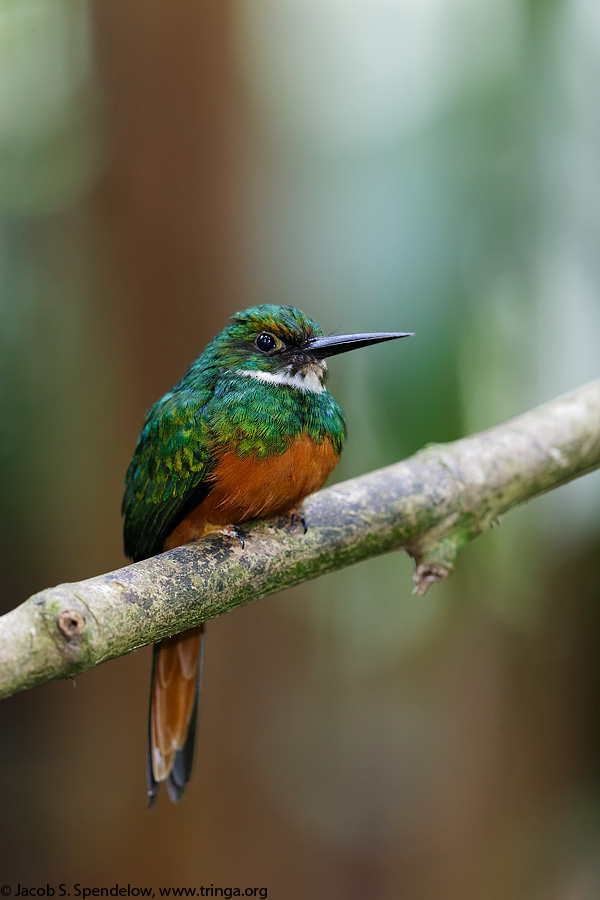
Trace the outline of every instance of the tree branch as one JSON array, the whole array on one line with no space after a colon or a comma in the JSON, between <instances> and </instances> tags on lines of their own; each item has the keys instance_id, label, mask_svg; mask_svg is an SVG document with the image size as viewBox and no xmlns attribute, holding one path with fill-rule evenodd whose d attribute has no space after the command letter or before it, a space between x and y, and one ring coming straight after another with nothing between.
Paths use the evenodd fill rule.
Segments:
<instances>
[{"instance_id":1,"label":"tree branch","mask_svg":"<svg viewBox=\"0 0 600 900\"><path fill-rule=\"evenodd\" d=\"M600 380L479 434L444 445L429 445L410 459L326 489L306 499L304 506L309 526L307 534L287 520L262 520L244 525L245 549L236 539L217 534L96 578L43 590L0 618L0 698L50 680L67 677L269 594L371 557L403 548L416 560L415 593L424 594L430 584L448 577L462 548L506 511L600 466Z\"/></svg>"}]
</instances>

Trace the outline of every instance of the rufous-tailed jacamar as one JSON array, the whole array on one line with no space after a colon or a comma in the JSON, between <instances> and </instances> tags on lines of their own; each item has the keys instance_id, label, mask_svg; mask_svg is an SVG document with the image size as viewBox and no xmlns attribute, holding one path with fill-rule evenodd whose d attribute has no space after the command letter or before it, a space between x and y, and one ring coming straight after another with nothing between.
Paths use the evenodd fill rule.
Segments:
<instances>
[{"instance_id":1,"label":"rufous-tailed jacamar","mask_svg":"<svg viewBox=\"0 0 600 900\"><path fill-rule=\"evenodd\" d=\"M328 357L374 343L404 337L406 333L376 333L324 336L320 326L295 307L263 304L237 313L193 363L180 381L149 410L127 473L123 504L125 553L137 561L199 538L214 530L236 535L236 525L257 517L281 514L299 515L295 509L305 497L321 487L337 464L346 434L343 412L325 387ZM200 689L203 626L199 626L154 645L147 767L148 801L152 805L161 782L166 780L171 800L179 801L190 778Z\"/></svg>"}]
</instances>

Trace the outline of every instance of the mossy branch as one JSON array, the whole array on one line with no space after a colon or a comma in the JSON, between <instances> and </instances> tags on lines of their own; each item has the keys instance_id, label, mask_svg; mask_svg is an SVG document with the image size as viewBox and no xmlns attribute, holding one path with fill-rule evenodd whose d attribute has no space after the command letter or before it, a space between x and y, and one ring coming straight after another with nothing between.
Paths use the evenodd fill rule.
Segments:
<instances>
[{"instance_id":1,"label":"mossy branch","mask_svg":"<svg viewBox=\"0 0 600 900\"><path fill-rule=\"evenodd\" d=\"M0 618L0 698L50 680L68 677L268 594L371 557L402 548L416 560L415 592L423 595L431 583L448 577L462 548L510 509L600 466L600 380L479 434L444 445L429 445L410 459L326 489L308 498L304 506L309 528L307 533L287 520L263 520L243 525L244 549L236 538L213 534L199 541L98 577L41 591Z\"/></svg>"}]
</instances>

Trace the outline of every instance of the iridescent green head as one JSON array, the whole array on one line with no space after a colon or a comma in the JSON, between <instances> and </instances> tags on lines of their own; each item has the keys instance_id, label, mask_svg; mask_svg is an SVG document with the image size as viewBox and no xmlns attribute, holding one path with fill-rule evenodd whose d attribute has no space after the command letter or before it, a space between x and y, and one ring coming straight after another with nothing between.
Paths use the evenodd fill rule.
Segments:
<instances>
[{"instance_id":1,"label":"iridescent green head","mask_svg":"<svg viewBox=\"0 0 600 900\"><path fill-rule=\"evenodd\" d=\"M323 391L327 373L326 358L361 346L406 336L406 333L373 333L348 335L324 336L320 325L295 307L263 304L235 313L230 324L214 338L206 349L213 365L267 382L286 384L302 390L318 393Z\"/></svg>"}]
</instances>

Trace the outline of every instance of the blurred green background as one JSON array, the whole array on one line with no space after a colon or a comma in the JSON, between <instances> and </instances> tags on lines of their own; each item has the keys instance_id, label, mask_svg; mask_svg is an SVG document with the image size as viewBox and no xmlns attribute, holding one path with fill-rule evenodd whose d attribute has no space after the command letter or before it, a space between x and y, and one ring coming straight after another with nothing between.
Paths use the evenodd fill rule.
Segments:
<instances>
[{"instance_id":1,"label":"blurred green background","mask_svg":"<svg viewBox=\"0 0 600 900\"><path fill-rule=\"evenodd\" d=\"M104 0L0 0L0 448L2 463L2 612L43 587L90 576L122 566L120 506L124 474L146 410L173 383L233 311L261 301L298 304L329 331L412 330L417 338L341 358L332 364L331 389L347 413L350 437L335 478L343 479L395 461L431 441L450 440L491 425L597 377L600 324L600 6L592 0L219 0L155 2ZM178 886L262 887L281 900L393 900L589 900L600 896L599 477L590 476L517 511L466 550L453 577L420 599L411 595L412 563L399 554L372 561L209 623L197 774L183 803L145 810L144 762L150 654L147 649L78 677L19 695L0 705L0 881L11 885Z\"/></svg>"}]
</instances>

